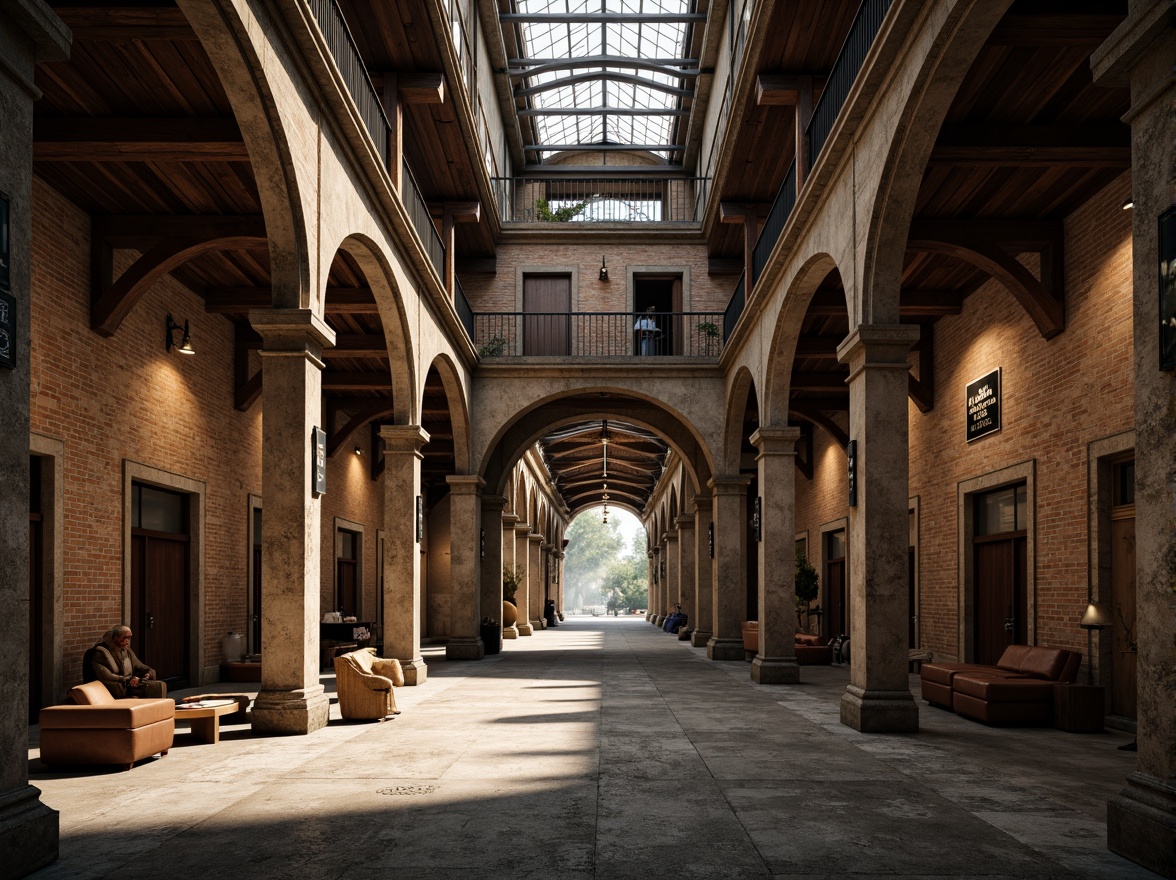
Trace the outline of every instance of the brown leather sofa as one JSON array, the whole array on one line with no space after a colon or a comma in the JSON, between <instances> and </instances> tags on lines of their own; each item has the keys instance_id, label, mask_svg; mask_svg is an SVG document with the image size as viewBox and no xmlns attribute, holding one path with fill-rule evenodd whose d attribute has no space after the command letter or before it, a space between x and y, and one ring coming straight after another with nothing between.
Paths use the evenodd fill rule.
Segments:
<instances>
[{"instance_id":1,"label":"brown leather sofa","mask_svg":"<svg viewBox=\"0 0 1176 880\"><path fill-rule=\"evenodd\" d=\"M130 769L135 762L155 754L166 755L173 743L175 703L170 699L115 699L101 682L94 681L72 688L69 694L74 703L42 708L39 714L41 761L47 765L118 764Z\"/></svg>"},{"instance_id":2,"label":"brown leather sofa","mask_svg":"<svg viewBox=\"0 0 1176 880\"><path fill-rule=\"evenodd\" d=\"M795 638L795 654L798 665L828 665L832 663L832 648L824 637L796 631ZM752 620L743 622L742 631L744 645L745 659L754 659L759 649L758 621Z\"/></svg>"},{"instance_id":3,"label":"brown leather sofa","mask_svg":"<svg viewBox=\"0 0 1176 880\"><path fill-rule=\"evenodd\" d=\"M1081 652L1041 646L1009 645L995 665L963 663L923 663L920 672L922 697L929 703L953 710L958 714L989 724L1048 724L1052 722L1054 688L1057 683L1073 683L1081 662Z\"/></svg>"}]
</instances>

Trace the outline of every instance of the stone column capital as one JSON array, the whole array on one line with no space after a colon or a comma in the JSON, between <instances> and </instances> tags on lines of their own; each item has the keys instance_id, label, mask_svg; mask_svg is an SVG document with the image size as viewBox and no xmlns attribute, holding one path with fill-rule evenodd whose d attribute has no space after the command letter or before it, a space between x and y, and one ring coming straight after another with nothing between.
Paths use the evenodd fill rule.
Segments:
<instances>
[{"instance_id":1,"label":"stone column capital","mask_svg":"<svg viewBox=\"0 0 1176 880\"><path fill-rule=\"evenodd\" d=\"M679 531L684 530L692 530L695 526L695 519L693 514L681 514L675 519L675 523Z\"/></svg>"},{"instance_id":2,"label":"stone column capital","mask_svg":"<svg viewBox=\"0 0 1176 880\"><path fill-rule=\"evenodd\" d=\"M711 506L712 496L708 490L703 490L694 494L691 502L693 510L697 513L701 509L705 509L709 510Z\"/></svg>"},{"instance_id":3,"label":"stone column capital","mask_svg":"<svg viewBox=\"0 0 1176 880\"><path fill-rule=\"evenodd\" d=\"M480 476L474 475L447 475L445 478L446 482L450 487L450 492L455 495L480 494L486 483Z\"/></svg>"},{"instance_id":4,"label":"stone column capital","mask_svg":"<svg viewBox=\"0 0 1176 880\"><path fill-rule=\"evenodd\" d=\"M411 454L419 458L423 458L420 451L423 446L429 442L430 436L420 425L382 425L380 429L380 436L385 442L385 455L392 454Z\"/></svg>"},{"instance_id":5,"label":"stone column capital","mask_svg":"<svg viewBox=\"0 0 1176 880\"><path fill-rule=\"evenodd\" d=\"M920 328L916 325L900 324L896 325L859 325L837 347L837 361L850 366L850 382L864 367L908 370L907 354L920 336Z\"/></svg>"},{"instance_id":6,"label":"stone column capital","mask_svg":"<svg viewBox=\"0 0 1176 880\"><path fill-rule=\"evenodd\" d=\"M515 537L521 537L525 539L530 533L530 527L529 523L517 521L517 518L513 529L519 534Z\"/></svg>"},{"instance_id":7,"label":"stone column capital","mask_svg":"<svg viewBox=\"0 0 1176 880\"><path fill-rule=\"evenodd\" d=\"M757 429L749 438L751 443L758 448L757 461L760 457L776 455L785 456L795 455L795 444L801 435L800 428L795 426L777 427L764 426Z\"/></svg>"},{"instance_id":8,"label":"stone column capital","mask_svg":"<svg viewBox=\"0 0 1176 880\"><path fill-rule=\"evenodd\" d=\"M708 480L708 487L714 497L720 496L743 495L753 479L750 475L717 475Z\"/></svg>"},{"instance_id":9,"label":"stone column capital","mask_svg":"<svg viewBox=\"0 0 1176 880\"><path fill-rule=\"evenodd\" d=\"M512 528L518 523L520 518L517 514L509 513L504 513L502 516L502 520L504 527L508 526ZM488 496L484 496L485 499Z\"/></svg>"},{"instance_id":10,"label":"stone column capital","mask_svg":"<svg viewBox=\"0 0 1176 880\"><path fill-rule=\"evenodd\" d=\"M665 532L662 537L662 542L667 545L671 542L678 540L678 535L676 529L672 529Z\"/></svg>"},{"instance_id":11,"label":"stone column capital","mask_svg":"<svg viewBox=\"0 0 1176 880\"><path fill-rule=\"evenodd\" d=\"M528 535L528 540L535 544L542 544L544 541L544 536L538 533L533 533Z\"/></svg>"},{"instance_id":12,"label":"stone column capital","mask_svg":"<svg viewBox=\"0 0 1176 880\"><path fill-rule=\"evenodd\" d=\"M311 310L303 309L269 309L265 310L252 310L249 314L250 325L262 336L263 346L260 352L261 357L288 356L304 356L316 363L321 370L324 366L322 359L322 349L335 346L336 334L326 323Z\"/></svg>"},{"instance_id":13,"label":"stone column capital","mask_svg":"<svg viewBox=\"0 0 1176 880\"><path fill-rule=\"evenodd\" d=\"M502 511L505 507L507 503L507 498L499 495L482 494L482 507L484 511ZM504 524L507 520L507 515L503 515L502 518Z\"/></svg>"}]
</instances>

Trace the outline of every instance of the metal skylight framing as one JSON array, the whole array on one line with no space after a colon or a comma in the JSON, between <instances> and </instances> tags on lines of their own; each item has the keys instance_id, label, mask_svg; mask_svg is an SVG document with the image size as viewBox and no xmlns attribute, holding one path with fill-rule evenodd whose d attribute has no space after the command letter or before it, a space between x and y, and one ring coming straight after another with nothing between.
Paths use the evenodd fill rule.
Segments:
<instances>
[{"instance_id":1,"label":"metal skylight framing","mask_svg":"<svg viewBox=\"0 0 1176 880\"><path fill-rule=\"evenodd\" d=\"M690 12L691 0L513 0L512 12L501 16L504 25L520 28L523 57L509 59L509 73L522 120L527 154L542 159L566 149L647 149L671 162L685 147L671 143L676 120L687 113L682 100L692 97L699 62L683 57L690 25L706 17Z\"/></svg>"}]
</instances>

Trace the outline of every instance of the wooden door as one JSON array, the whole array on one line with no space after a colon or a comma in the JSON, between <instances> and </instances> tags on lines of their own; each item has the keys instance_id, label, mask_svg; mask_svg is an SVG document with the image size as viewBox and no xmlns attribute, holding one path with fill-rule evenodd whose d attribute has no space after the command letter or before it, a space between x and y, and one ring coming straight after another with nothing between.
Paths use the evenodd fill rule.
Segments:
<instances>
[{"instance_id":1,"label":"wooden door","mask_svg":"<svg viewBox=\"0 0 1176 880\"><path fill-rule=\"evenodd\" d=\"M1112 714L1130 719L1137 719L1136 620L1135 536L1135 517L1131 515L1113 519L1111 525L1112 617Z\"/></svg>"},{"instance_id":2,"label":"wooden door","mask_svg":"<svg viewBox=\"0 0 1176 880\"><path fill-rule=\"evenodd\" d=\"M251 623L252 627L252 640L253 652L261 653L262 637L262 581L261 574L262 560L261 545L256 543L253 547L252 589L252 607L253 611Z\"/></svg>"},{"instance_id":3,"label":"wooden door","mask_svg":"<svg viewBox=\"0 0 1176 880\"><path fill-rule=\"evenodd\" d=\"M139 529L132 532L132 627L135 633L133 649L142 662L155 669L159 678L167 680L172 688L183 686L189 679L188 659L189 645L189 617L188 536L165 533L154 533Z\"/></svg>"},{"instance_id":4,"label":"wooden door","mask_svg":"<svg viewBox=\"0 0 1176 880\"><path fill-rule=\"evenodd\" d=\"M825 560L824 571L827 638L833 639L840 635L850 636L846 587L846 545L844 528L825 535Z\"/></svg>"},{"instance_id":5,"label":"wooden door","mask_svg":"<svg viewBox=\"0 0 1176 880\"><path fill-rule=\"evenodd\" d=\"M1007 646L1014 643L1023 644L1027 642L1027 623L1025 619L1026 537L1023 533L973 538L974 587L973 622L975 663L995 664Z\"/></svg>"},{"instance_id":6,"label":"wooden door","mask_svg":"<svg viewBox=\"0 0 1176 880\"><path fill-rule=\"evenodd\" d=\"M524 320L524 335L523 354L533 356L568 356L571 352L570 328L571 294L571 281L568 275L529 275L524 278L523 302Z\"/></svg>"},{"instance_id":7,"label":"wooden door","mask_svg":"<svg viewBox=\"0 0 1176 880\"><path fill-rule=\"evenodd\" d=\"M916 625L917 617L915 563L915 547L908 547L908 591L909 597L908 608L908 649L915 649L921 647L917 640L917 629Z\"/></svg>"},{"instance_id":8,"label":"wooden door","mask_svg":"<svg viewBox=\"0 0 1176 880\"><path fill-rule=\"evenodd\" d=\"M29 563L29 689L28 720L30 724L36 723L39 711L42 706L43 682L42 656L43 648L43 600L42 537L43 533L42 514L30 513Z\"/></svg>"}]
</instances>

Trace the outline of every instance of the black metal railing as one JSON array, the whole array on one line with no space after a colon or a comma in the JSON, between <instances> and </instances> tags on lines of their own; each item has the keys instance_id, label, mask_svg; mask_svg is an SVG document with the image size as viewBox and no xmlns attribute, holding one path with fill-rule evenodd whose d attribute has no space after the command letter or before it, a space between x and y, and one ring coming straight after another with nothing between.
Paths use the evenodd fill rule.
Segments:
<instances>
[{"instance_id":1,"label":"black metal railing","mask_svg":"<svg viewBox=\"0 0 1176 880\"><path fill-rule=\"evenodd\" d=\"M474 314L459 280L455 274L454 279L455 288L454 293L454 304L459 320L472 341L474 337Z\"/></svg>"},{"instance_id":2,"label":"black metal railing","mask_svg":"<svg viewBox=\"0 0 1176 880\"><path fill-rule=\"evenodd\" d=\"M739 281L723 315L723 339L724 343L728 340L731 332L735 326L745 307L745 275L741 275Z\"/></svg>"},{"instance_id":3,"label":"black metal railing","mask_svg":"<svg viewBox=\"0 0 1176 880\"><path fill-rule=\"evenodd\" d=\"M709 178L656 178L652 177L578 178L515 178L495 177L492 181L503 222L553 223L558 222L626 222L699 223L699 191L705 192Z\"/></svg>"},{"instance_id":4,"label":"black metal railing","mask_svg":"<svg viewBox=\"0 0 1176 880\"><path fill-rule=\"evenodd\" d=\"M809 143L809 167L814 166L870 49L879 31L893 0L863 0L837 58L807 128Z\"/></svg>"},{"instance_id":5,"label":"black metal railing","mask_svg":"<svg viewBox=\"0 0 1176 880\"><path fill-rule=\"evenodd\" d=\"M724 318L722 314L711 312L602 312L516 313L474 313L472 337L481 359L506 356L574 357L691 357L718 358L722 350Z\"/></svg>"},{"instance_id":6,"label":"black metal railing","mask_svg":"<svg viewBox=\"0 0 1176 880\"><path fill-rule=\"evenodd\" d=\"M409 167L405 161L402 165L402 188L401 197L416 231L439 277L444 278L445 248L433 222L429 209L421 194Z\"/></svg>"},{"instance_id":7,"label":"black metal railing","mask_svg":"<svg viewBox=\"0 0 1176 880\"><path fill-rule=\"evenodd\" d=\"M753 277L751 286L752 290L767 264L771 253L782 232L795 205L797 196L796 185L796 163L794 159L770 210L753 251L752 264Z\"/></svg>"},{"instance_id":8,"label":"black metal railing","mask_svg":"<svg viewBox=\"0 0 1176 880\"><path fill-rule=\"evenodd\" d=\"M389 158L389 136L390 126L381 102L344 17L335 0L309 0L311 8L326 42L379 155L387 168Z\"/></svg>"}]
</instances>

